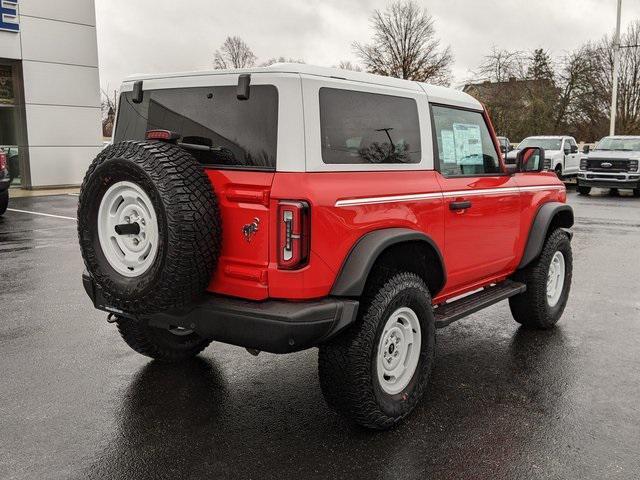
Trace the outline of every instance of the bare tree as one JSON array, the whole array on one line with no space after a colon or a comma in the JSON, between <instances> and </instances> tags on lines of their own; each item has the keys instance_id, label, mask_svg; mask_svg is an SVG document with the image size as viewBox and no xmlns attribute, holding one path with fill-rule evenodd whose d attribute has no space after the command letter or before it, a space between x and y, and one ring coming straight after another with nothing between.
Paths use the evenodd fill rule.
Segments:
<instances>
[{"instance_id":1,"label":"bare tree","mask_svg":"<svg viewBox=\"0 0 640 480\"><path fill-rule=\"evenodd\" d=\"M593 79L595 71L595 65L588 46L583 46L578 49L565 55L560 62L556 74L558 93L558 99L553 117L555 131L565 131L580 140L592 140L598 137L598 131L608 127L605 111L600 108L595 100L597 94L594 90Z\"/></svg>"},{"instance_id":2,"label":"bare tree","mask_svg":"<svg viewBox=\"0 0 640 480\"><path fill-rule=\"evenodd\" d=\"M214 57L214 68L219 69L246 68L254 66L257 58L247 44L239 36L228 36L220 48L216 51Z\"/></svg>"},{"instance_id":3,"label":"bare tree","mask_svg":"<svg viewBox=\"0 0 640 480\"><path fill-rule=\"evenodd\" d=\"M358 65L353 63L353 62L347 60L343 60L333 67L340 69L353 71L357 72L361 72L362 68Z\"/></svg>"},{"instance_id":4,"label":"bare tree","mask_svg":"<svg viewBox=\"0 0 640 480\"><path fill-rule=\"evenodd\" d=\"M433 17L413 0L396 0L383 11L375 10L370 20L374 31L372 42L368 44L353 43L354 50L369 72L382 75L446 85L451 81L450 67L453 59L450 47L441 48L440 40L436 38L436 34Z\"/></svg>"},{"instance_id":5,"label":"bare tree","mask_svg":"<svg viewBox=\"0 0 640 480\"><path fill-rule=\"evenodd\" d=\"M288 58L281 56L277 57L273 57L260 64L261 67L266 67L279 63L297 63L302 64L306 63L304 60L300 59Z\"/></svg>"},{"instance_id":6,"label":"bare tree","mask_svg":"<svg viewBox=\"0 0 640 480\"><path fill-rule=\"evenodd\" d=\"M118 93L115 89L112 93L108 85L107 87L101 89L101 100L102 122L103 137L112 137L113 133L113 129L115 122L115 118L117 107Z\"/></svg>"},{"instance_id":7,"label":"bare tree","mask_svg":"<svg viewBox=\"0 0 640 480\"><path fill-rule=\"evenodd\" d=\"M511 51L504 49L498 49L494 44L490 53L484 57L483 61L473 73L474 81L505 82L513 78L522 77L523 67L525 60L525 54L521 51Z\"/></svg>"},{"instance_id":8,"label":"bare tree","mask_svg":"<svg viewBox=\"0 0 640 480\"><path fill-rule=\"evenodd\" d=\"M618 134L636 134L640 128L640 19L632 23L621 37L621 45L625 46L620 53L620 65L618 81L618 96L616 129ZM601 40L594 44L589 45L590 55L594 64L593 88L595 95L594 101L598 101L600 110L607 112L611 96L613 72L613 38L606 36Z\"/></svg>"},{"instance_id":9,"label":"bare tree","mask_svg":"<svg viewBox=\"0 0 640 480\"><path fill-rule=\"evenodd\" d=\"M558 100L558 89L555 82L554 64L549 54L543 49L537 49L529 53L499 49L494 46L475 72L474 82L464 89L484 103L491 114L494 125L500 134L506 135L513 139L520 139L530 135L555 133L555 107Z\"/></svg>"},{"instance_id":10,"label":"bare tree","mask_svg":"<svg viewBox=\"0 0 640 480\"><path fill-rule=\"evenodd\" d=\"M117 108L118 94L117 90L111 90L108 84L106 88L101 88L101 106L102 118L105 119L110 113L114 114Z\"/></svg>"}]
</instances>

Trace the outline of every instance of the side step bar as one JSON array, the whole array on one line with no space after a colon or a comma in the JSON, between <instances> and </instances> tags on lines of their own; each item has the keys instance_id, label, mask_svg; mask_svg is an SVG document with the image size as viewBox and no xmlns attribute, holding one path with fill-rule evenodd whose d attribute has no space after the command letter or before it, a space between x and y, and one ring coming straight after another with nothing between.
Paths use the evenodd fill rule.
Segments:
<instances>
[{"instance_id":1,"label":"side step bar","mask_svg":"<svg viewBox=\"0 0 640 480\"><path fill-rule=\"evenodd\" d=\"M434 311L436 328L443 328L456 321L496 303L523 292L527 289L525 284L508 280L506 280L500 283L487 287L480 291L451 302L439 305Z\"/></svg>"}]
</instances>

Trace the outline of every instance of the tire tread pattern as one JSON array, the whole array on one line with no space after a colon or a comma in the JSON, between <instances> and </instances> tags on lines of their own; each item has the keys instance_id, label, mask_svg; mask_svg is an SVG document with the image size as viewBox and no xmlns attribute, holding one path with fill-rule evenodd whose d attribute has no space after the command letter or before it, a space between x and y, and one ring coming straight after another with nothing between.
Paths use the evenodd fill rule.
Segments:
<instances>
[{"instance_id":1,"label":"tire tread pattern","mask_svg":"<svg viewBox=\"0 0 640 480\"><path fill-rule=\"evenodd\" d=\"M514 319L525 327L541 329L551 329L561 317L567 302L572 278L572 256L569 237L563 229L556 229L547 238L540 256L528 266L514 275L514 280L525 283L527 287L526 291L509 299L510 308ZM557 250L561 250L565 258L565 281L562 295L555 307L549 307L547 299L546 289L549 266L553 256Z\"/></svg>"},{"instance_id":2,"label":"tire tread pattern","mask_svg":"<svg viewBox=\"0 0 640 480\"><path fill-rule=\"evenodd\" d=\"M118 318L117 323L119 333L129 347L141 354L159 361L170 363L184 361L197 355L201 352L210 344L212 340L199 337L194 333L186 336L175 336L168 331L148 326L145 322L128 319Z\"/></svg>"},{"instance_id":3,"label":"tire tread pattern","mask_svg":"<svg viewBox=\"0 0 640 480\"><path fill-rule=\"evenodd\" d=\"M211 182L193 156L177 146L161 142L126 141L105 148L88 168L81 189L78 207L78 232L82 254L86 266L104 297L112 306L131 313L150 313L185 306L204 291L216 266L221 244L221 218L218 204ZM156 214L166 216L167 242L163 268L151 289L147 287L143 292L130 289L122 292L112 280L113 273L99 267L92 242L93 235L97 235L97 227L88 224L89 208L96 208L94 199L90 198L93 184L102 180L95 177L95 172L102 164L111 159L125 159L143 171L156 189L164 211Z\"/></svg>"},{"instance_id":4,"label":"tire tread pattern","mask_svg":"<svg viewBox=\"0 0 640 480\"><path fill-rule=\"evenodd\" d=\"M371 281L361 300L358 322L329 343L321 346L319 350L319 376L323 395L330 408L347 418L364 427L382 430L391 428L403 420L413 409L423 394L433 362L434 349L430 348L423 359L418 381L415 388L406 400L401 413L397 415L390 415L382 410L377 400L373 382L377 382L373 357L380 323L385 321L384 312L394 298L410 289L419 293L431 307L429 290L423 280L416 274L404 272L389 276L385 274L379 275Z\"/></svg>"}]
</instances>

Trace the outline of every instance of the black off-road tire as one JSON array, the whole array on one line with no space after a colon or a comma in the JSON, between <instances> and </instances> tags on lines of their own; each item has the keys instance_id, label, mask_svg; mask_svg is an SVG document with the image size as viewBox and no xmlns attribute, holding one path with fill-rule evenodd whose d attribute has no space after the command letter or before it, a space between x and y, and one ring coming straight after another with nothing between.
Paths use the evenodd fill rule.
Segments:
<instances>
[{"instance_id":1,"label":"black off-road tire","mask_svg":"<svg viewBox=\"0 0 640 480\"><path fill-rule=\"evenodd\" d=\"M319 377L324 398L332 409L348 419L364 427L382 430L391 428L404 419L415 407L425 391L434 361L435 345L435 324L430 294L423 280L415 274L403 272L386 277L382 276L374 280L361 300L357 322L346 331L319 349ZM378 345L386 322L392 313L402 306L410 307L418 315L421 331L421 345L418 365L408 385L399 394L391 395L383 391L377 376L377 361Z\"/></svg>"},{"instance_id":2,"label":"black off-road tire","mask_svg":"<svg viewBox=\"0 0 640 480\"><path fill-rule=\"evenodd\" d=\"M562 166L558 165L557 165L554 170L554 171L556 175L559 180L564 181L564 177L562 173Z\"/></svg>"},{"instance_id":3,"label":"black off-road tire","mask_svg":"<svg viewBox=\"0 0 640 480\"><path fill-rule=\"evenodd\" d=\"M528 266L514 275L514 280L525 283L527 287L526 291L509 299L510 308L514 319L525 327L541 329L549 329L554 327L563 314L570 292L572 276L572 253L570 239L568 233L561 229L555 229L546 240L541 255ZM553 307L549 305L547 294L547 281L550 264L554 255L558 250L562 253L565 263L565 271L563 288L559 300Z\"/></svg>"},{"instance_id":4,"label":"black off-road tire","mask_svg":"<svg viewBox=\"0 0 640 480\"><path fill-rule=\"evenodd\" d=\"M207 286L218 259L221 240L221 220L217 201L211 184L202 168L190 154L177 146L160 142L129 141L109 146L103 150L89 167L82 185L78 208L78 229L81 252L88 271L108 306L133 314L143 313L147 314L185 306L199 296ZM156 214L158 225L158 250L152 265L140 276L129 278L117 272L108 262L102 250L98 236L97 220L100 203L105 193L111 186L120 181L134 182L149 196Z\"/></svg>"},{"instance_id":5,"label":"black off-road tire","mask_svg":"<svg viewBox=\"0 0 640 480\"><path fill-rule=\"evenodd\" d=\"M636 197L640 197L640 187L638 188L633 189L633 196Z\"/></svg>"},{"instance_id":6,"label":"black off-road tire","mask_svg":"<svg viewBox=\"0 0 640 480\"><path fill-rule=\"evenodd\" d=\"M578 183L577 190L578 194L583 195L589 195L592 187L584 186L580 186Z\"/></svg>"},{"instance_id":7,"label":"black off-road tire","mask_svg":"<svg viewBox=\"0 0 640 480\"><path fill-rule=\"evenodd\" d=\"M132 349L141 354L159 361L170 363L187 360L199 354L210 344L212 340L203 338L194 333L189 333L182 335L177 335L166 329L151 327L145 322L121 318L117 318L118 329L123 339Z\"/></svg>"},{"instance_id":8,"label":"black off-road tire","mask_svg":"<svg viewBox=\"0 0 640 480\"><path fill-rule=\"evenodd\" d=\"M0 215L2 215L7 212L9 201L9 192L7 191L3 193L0 193Z\"/></svg>"}]
</instances>

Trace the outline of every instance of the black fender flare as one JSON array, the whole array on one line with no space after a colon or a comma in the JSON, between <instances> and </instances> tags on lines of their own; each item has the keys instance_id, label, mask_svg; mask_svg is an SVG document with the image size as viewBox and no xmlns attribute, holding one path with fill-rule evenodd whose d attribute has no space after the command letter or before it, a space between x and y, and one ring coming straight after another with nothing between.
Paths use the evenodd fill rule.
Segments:
<instances>
[{"instance_id":1,"label":"black fender flare","mask_svg":"<svg viewBox=\"0 0 640 480\"><path fill-rule=\"evenodd\" d=\"M446 271L442 253L432 238L422 232L405 228L388 228L370 232L364 235L357 241L344 262L331 290L331 295L346 297L357 297L363 293L368 276L376 261L387 248L393 245L405 242L424 242L434 251L440 263L443 278L438 290L442 289L446 282Z\"/></svg>"},{"instance_id":2,"label":"black fender flare","mask_svg":"<svg viewBox=\"0 0 640 480\"><path fill-rule=\"evenodd\" d=\"M555 220L557 227L568 228L573 227L574 221L574 215L572 207L564 203L556 202L549 202L544 204L539 208L535 218L530 229L526 246L521 260L518 269L522 269L528 265L541 254L546 239L551 225Z\"/></svg>"}]
</instances>

